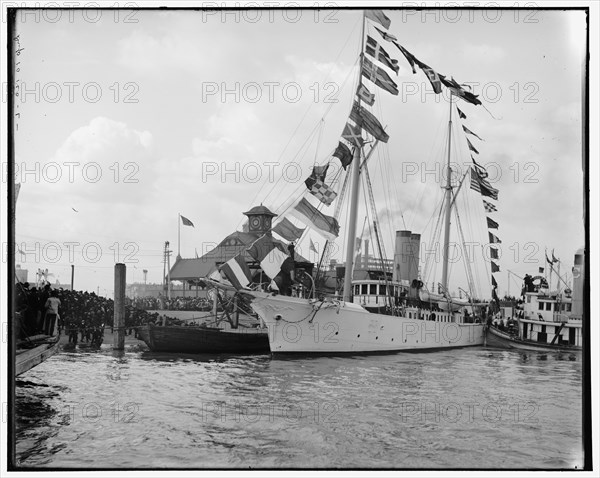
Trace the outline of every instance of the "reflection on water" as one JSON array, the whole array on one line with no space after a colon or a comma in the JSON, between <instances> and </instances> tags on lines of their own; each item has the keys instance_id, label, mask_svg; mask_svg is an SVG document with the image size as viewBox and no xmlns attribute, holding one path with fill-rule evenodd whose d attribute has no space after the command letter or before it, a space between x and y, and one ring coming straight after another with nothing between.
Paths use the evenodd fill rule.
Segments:
<instances>
[{"instance_id":1,"label":"reflection on water","mask_svg":"<svg viewBox=\"0 0 600 478\"><path fill-rule=\"evenodd\" d=\"M343 357L277 356L178 355L134 350L119 353L106 346L98 350L77 350L59 354L27 373L16 387L17 459L26 467L81 468L123 467L136 468L309 468L573 468L582 464L581 358L578 354L517 352L477 348L427 353Z\"/></svg>"}]
</instances>

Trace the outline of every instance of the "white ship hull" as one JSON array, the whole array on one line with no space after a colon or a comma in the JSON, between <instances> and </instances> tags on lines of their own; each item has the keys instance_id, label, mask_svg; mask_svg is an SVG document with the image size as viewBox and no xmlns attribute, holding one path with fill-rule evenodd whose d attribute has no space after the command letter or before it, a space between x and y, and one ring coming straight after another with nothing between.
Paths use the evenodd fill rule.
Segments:
<instances>
[{"instance_id":1,"label":"white ship hull","mask_svg":"<svg viewBox=\"0 0 600 478\"><path fill-rule=\"evenodd\" d=\"M270 348L272 353L343 353L420 351L436 349L445 349L484 345L484 324L429 321L395 316L370 313L359 305L340 301L317 301L258 292L244 292L252 298L251 306L265 323L268 329Z\"/></svg>"}]
</instances>

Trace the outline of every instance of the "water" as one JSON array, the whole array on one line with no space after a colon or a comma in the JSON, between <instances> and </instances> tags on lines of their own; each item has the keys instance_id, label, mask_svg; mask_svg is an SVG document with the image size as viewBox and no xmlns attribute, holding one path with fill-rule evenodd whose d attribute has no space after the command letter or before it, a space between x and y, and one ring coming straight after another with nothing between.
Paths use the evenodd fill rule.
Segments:
<instances>
[{"instance_id":1,"label":"water","mask_svg":"<svg viewBox=\"0 0 600 478\"><path fill-rule=\"evenodd\" d=\"M16 388L17 458L22 466L64 468L399 468L581 468L583 460L582 441L582 363L580 354L528 353L477 348L425 353L345 357L313 357L273 358L269 356L225 357L158 354L132 348L121 354L106 346L100 351L61 352L21 377Z\"/></svg>"}]
</instances>

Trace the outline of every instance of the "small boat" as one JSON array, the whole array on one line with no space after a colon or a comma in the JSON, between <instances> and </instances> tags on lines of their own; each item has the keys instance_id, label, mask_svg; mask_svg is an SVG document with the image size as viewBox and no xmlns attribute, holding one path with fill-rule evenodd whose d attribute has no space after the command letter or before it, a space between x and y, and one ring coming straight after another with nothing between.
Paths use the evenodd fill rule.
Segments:
<instances>
[{"instance_id":1,"label":"small boat","mask_svg":"<svg viewBox=\"0 0 600 478\"><path fill-rule=\"evenodd\" d=\"M52 336L40 334L31 336L17 342L15 358L15 375L18 376L24 373L48 359L59 350L59 335Z\"/></svg>"},{"instance_id":2,"label":"small boat","mask_svg":"<svg viewBox=\"0 0 600 478\"><path fill-rule=\"evenodd\" d=\"M266 329L253 327L249 328L226 329L206 326L160 326L148 324L142 327L137 328L138 335L148 346L152 352L190 353L194 354L205 353L227 353L232 354L269 353L268 335Z\"/></svg>"},{"instance_id":3,"label":"small boat","mask_svg":"<svg viewBox=\"0 0 600 478\"><path fill-rule=\"evenodd\" d=\"M542 342L537 342L530 340L523 340L517 335L502 331L494 327L490 327L487 329L486 340L486 345L490 347L534 351L580 351L582 350L581 346L575 346Z\"/></svg>"},{"instance_id":4,"label":"small boat","mask_svg":"<svg viewBox=\"0 0 600 478\"><path fill-rule=\"evenodd\" d=\"M583 344L583 272L585 251L582 247L575 253L573 272L573 291L565 284L565 288L561 290L559 281L557 291L548 291L548 281L540 276L534 277L526 276L522 292L523 304L523 310L517 313L518 317L512 333L501 330L494 326L487 327L486 336L486 346L513 349L549 351L581 351Z\"/></svg>"}]
</instances>

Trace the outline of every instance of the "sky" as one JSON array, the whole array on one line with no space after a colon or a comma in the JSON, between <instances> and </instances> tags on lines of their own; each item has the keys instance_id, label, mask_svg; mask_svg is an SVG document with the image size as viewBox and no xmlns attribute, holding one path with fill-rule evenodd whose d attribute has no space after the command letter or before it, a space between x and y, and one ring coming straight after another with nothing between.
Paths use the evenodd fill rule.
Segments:
<instances>
[{"instance_id":1,"label":"sky","mask_svg":"<svg viewBox=\"0 0 600 478\"><path fill-rule=\"evenodd\" d=\"M18 56L15 77L21 93L15 104L15 181L22 184L16 207L16 263L29 271L30 282L38 268L50 269L52 282L70 283L71 265L75 265L75 288L112 296L114 263L126 262L128 282L142 282L145 269L148 283L162 282L164 241L170 241L173 262L178 252L178 213L193 221L194 227L181 226L181 255L188 258L205 253L244 223L243 212L261 203L280 214L305 189L303 183L314 165L331 161L330 178L340 168L332 155L347 120L357 83L362 17L361 10L214 11L168 10L31 11L17 14ZM499 225L501 271L495 275L501 294L520 291L520 281L509 278L508 270L519 276L545 268L545 248L561 260L561 274L570 271L575 251L584 245L582 143L582 55L587 21L583 11L541 10L385 10L392 23L389 30L408 51L440 73L471 86L485 107L458 102L467 119L453 118L452 159L458 179L470 160L461 123L484 139L469 137L479 152L476 161L487 166L492 184L499 190L498 211L490 215ZM391 137L387 144L378 146L368 164L387 256L392 255L394 231L406 228L430 237L441 197L441 164L446 160L448 95L435 95L421 70L414 74L400 52L367 22L367 32L400 62L398 75L389 72L401 91L396 97L369 83L377 99L372 110ZM459 219L476 252L488 241L481 197L465 187L456 203L466 209ZM489 262L475 260L475 277L483 296L489 296ZM311 231L298 247L305 257L316 258L308 249L310 239L321 249L325 239ZM452 289L467 288L462 264L451 265ZM357 235L367 238L364 209L359 212ZM428 282L440 281L441 266L432 268ZM343 262L343 236L335 257ZM343 208L339 219L344 230L346 213ZM333 216L335 204L322 211ZM3 189L8 180L3 163ZM460 241L456 231L450 239Z\"/></svg>"}]
</instances>

